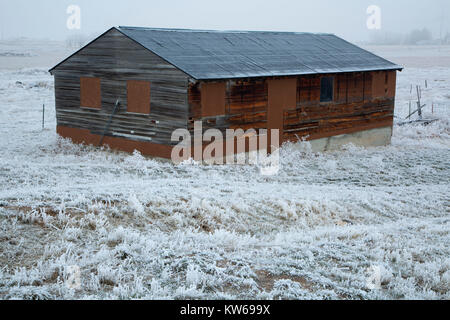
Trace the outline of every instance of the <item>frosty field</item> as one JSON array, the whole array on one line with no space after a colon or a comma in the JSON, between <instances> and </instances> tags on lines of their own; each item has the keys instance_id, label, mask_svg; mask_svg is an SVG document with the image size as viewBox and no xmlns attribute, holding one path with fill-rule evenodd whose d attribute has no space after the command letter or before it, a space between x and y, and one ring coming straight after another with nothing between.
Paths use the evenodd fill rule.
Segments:
<instances>
[{"instance_id":1,"label":"frosty field","mask_svg":"<svg viewBox=\"0 0 450 320\"><path fill-rule=\"evenodd\" d=\"M289 143L281 151L281 170L277 176L262 176L254 166L223 166L175 165L146 158L137 153L132 155L73 144L57 136L53 92L53 79L47 72L48 68L69 53L62 43L50 42L45 46L35 42L0 42L0 299L360 299L450 299L450 47L369 47L373 51L407 67L398 77L396 123L402 122L408 113L409 100L415 101L410 85L421 85L423 89L424 117L439 120L427 126L395 125L391 146L364 149L350 145L340 151L316 154L309 151L307 143L302 143L303 151L294 151ZM380 287L371 289L370 280L380 275ZM46 129L41 128L43 102L46 106Z\"/></svg>"}]
</instances>

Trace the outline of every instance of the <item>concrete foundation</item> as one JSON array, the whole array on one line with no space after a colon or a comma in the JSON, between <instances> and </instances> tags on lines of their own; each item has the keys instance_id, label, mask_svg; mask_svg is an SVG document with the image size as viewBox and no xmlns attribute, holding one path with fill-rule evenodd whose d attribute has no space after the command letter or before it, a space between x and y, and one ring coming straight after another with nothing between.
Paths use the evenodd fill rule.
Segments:
<instances>
[{"instance_id":1,"label":"concrete foundation","mask_svg":"<svg viewBox=\"0 0 450 320\"><path fill-rule=\"evenodd\" d=\"M357 146L369 147L372 146L384 146L390 144L392 135L392 127L384 127L369 130L335 136L314 140L309 141L311 145L312 151L317 152L330 151L339 149L343 146L347 144L351 143Z\"/></svg>"}]
</instances>

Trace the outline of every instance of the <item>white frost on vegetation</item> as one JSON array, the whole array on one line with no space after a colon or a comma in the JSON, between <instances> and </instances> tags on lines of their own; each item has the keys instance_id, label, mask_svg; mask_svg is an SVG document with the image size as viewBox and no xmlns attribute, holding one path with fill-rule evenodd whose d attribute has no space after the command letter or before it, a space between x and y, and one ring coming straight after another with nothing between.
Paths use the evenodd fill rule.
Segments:
<instances>
[{"instance_id":1,"label":"white frost on vegetation","mask_svg":"<svg viewBox=\"0 0 450 320\"><path fill-rule=\"evenodd\" d=\"M178 166L144 157L137 152L128 154L76 145L57 137L56 130L52 79L44 70L36 69L1 72L0 77L0 135L0 298L7 299L162 299L166 298L221 299L323 299L449 299L450 262L449 213L450 144L449 108L450 67L432 70L416 69L406 70L399 75L396 115L403 117L407 113L410 83L426 78L430 82L423 99L438 104L433 115L438 121L426 127L413 125L395 126L392 145L368 149L349 145L341 151L318 154L312 152L308 143L302 142L302 150L294 150L292 144L286 144L281 152L282 170L275 176L262 176L254 166L203 166L189 161ZM67 286L68 266L80 267L81 287L76 290ZM372 290L367 287L368 271L372 266L380 270L381 290ZM46 130L41 130L41 110L43 101L46 105Z\"/></svg>"}]
</instances>

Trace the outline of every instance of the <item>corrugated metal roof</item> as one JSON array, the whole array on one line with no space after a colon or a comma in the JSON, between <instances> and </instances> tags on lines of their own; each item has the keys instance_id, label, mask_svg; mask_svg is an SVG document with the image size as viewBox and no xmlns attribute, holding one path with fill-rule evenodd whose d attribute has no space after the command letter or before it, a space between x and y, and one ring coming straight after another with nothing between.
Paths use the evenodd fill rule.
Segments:
<instances>
[{"instance_id":1,"label":"corrugated metal roof","mask_svg":"<svg viewBox=\"0 0 450 320\"><path fill-rule=\"evenodd\" d=\"M325 73L332 73L383 70L401 70L402 67L386 60L352 44L332 34L295 33L291 32L228 31L219 31L172 29L164 29L133 27L118 27L119 31L194 78L199 80L233 78L280 76Z\"/></svg>"}]
</instances>

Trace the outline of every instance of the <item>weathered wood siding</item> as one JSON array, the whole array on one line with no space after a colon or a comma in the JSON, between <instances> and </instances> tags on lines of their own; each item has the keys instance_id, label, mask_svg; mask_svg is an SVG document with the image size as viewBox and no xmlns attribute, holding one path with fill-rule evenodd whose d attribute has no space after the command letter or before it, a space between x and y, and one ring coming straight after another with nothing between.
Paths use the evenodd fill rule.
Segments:
<instances>
[{"instance_id":1,"label":"weathered wood siding","mask_svg":"<svg viewBox=\"0 0 450 320\"><path fill-rule=\"evenodd\" d=\"M210 128L218 128L224 132L227 129L236 129L241 128L245 130L250 128L259 129L265 129L267 125L268 95L268 82L263 79L248 79L244 80L231 80L225 81L226 85L225 102L225 114L217 116L212 116L206 117L202 115L201 96L201 90L202 82L192 82L189 87L189 129L193 131L194 121L203 121L203 128L206 130Z\"/></svg>"},{"instance_id":2,"label":"weathered wood siding","mask_svg":"<svg viewBox=\"0 0 450 320\"><path fill-rule=\"evenodd\" d=\"M114 107L115 101L119 98L121 105L120 110L114 117L107 135L112 136L125 136L130 139L162 144L172 144L170 140L172 132L178 128L183 128L187 127L188 109L187 96L189 77L173 66L125 36L113 29L65 61L54 69L55 84L56 113L58 126L91 130L92 134L102 134ZM150 114L127 113L127 80L138 80L151 81L151 109ZM80 77L97 77L101 79L101 110L80 107Z\"/></svg>"},{"instance_id":3,"label":"weathered wood siding","mask_svg":"<svg viewBox=\"0 0 450 320\"><path fill-rule=\"evenodd\" d=\"M315 139L376 128L392 126L393 120L396 79L396 71L378 71L370 72L315 75L294 77L297 81L297 99L295 107L288 108L283 111L282 141L296 141L300 138ZM189 128L192 132L195 121L203 121L203 129L218 128L223 131L228 128L234 129L241 128L245 130L250 128L259 129L269 128L268 115L268 95L269 79L246 79L244 80L227 80L225 96L225 114L217 116L206 117L202 115L201 101L202 81L192 82L189 87ZM321 76L334 76L334 96L332 102L320 102L320 80Z\"/></svg>"},{"instance_id":4,"label":"weathered wood siding","mask_svg":"<svg viewBox=\"0 0 450 320\"><path fill-rule=\"evenodd\" d=\"M334 99L330 102L320 102L320 79L320 75L302 77L297 89L298 96L296 109L284 110L284 127L283 140L295 141L299 138L316 139L377 128L392 126L393 122L396 75L396 71L380 71L378 72L369 72L338 74L332 74L326 76L334 76ZM373 82L374 77L383 77L383 83ZM300 84L309 82L315 85L306 88ZM315 98L308 101L300 97L308 95ZM389 80L385 83L386 75Z\"/></svg>"}]
</instances>

